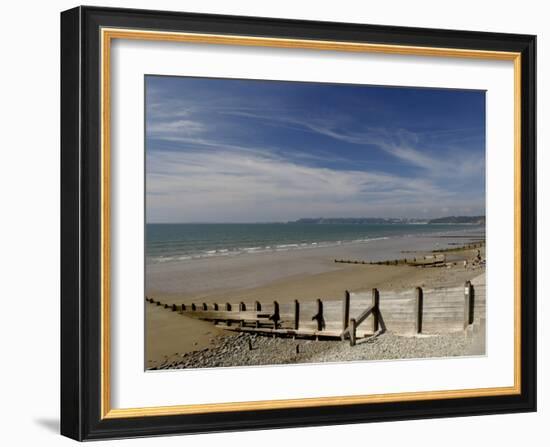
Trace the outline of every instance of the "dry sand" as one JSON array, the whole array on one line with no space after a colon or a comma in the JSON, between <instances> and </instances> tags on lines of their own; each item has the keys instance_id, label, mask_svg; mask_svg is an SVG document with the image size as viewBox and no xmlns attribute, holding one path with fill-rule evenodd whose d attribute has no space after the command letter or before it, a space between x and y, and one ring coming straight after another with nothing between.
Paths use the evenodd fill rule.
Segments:
<instances>
[{"instance_id":1,"label":"dry sand","mask_svg":"<svg viewBox=\"0 0 550 447\"><path fill-rule=\"evenodd\" d=\"M168 304L249 301L253 300L286 302L296 299L304 300L320 298L325 300L342 298L346 289L352 292L374 288L396 290L405 288L455 286L479 274L463 267L462 259L473 259L478 250L463 250L447 254L448 261L456 261L456 265L449 268L423 268L403 266L336 264L333 260L339 258L377 260L411 257L411 251L418 255L430 252L430 248L447 248L458 242L467 243L465 239L440 239L432 237L388 240L369 244L353 246L258 254L232 258L217 258L179 263L149 266L147 272L147 295ZM223 337L236 335L227 331L220 330L210 323L193 320L159 306L146 303L146 368L165 365L182 354L203 349L218 344Z\"/></svg>"}]
</instances>

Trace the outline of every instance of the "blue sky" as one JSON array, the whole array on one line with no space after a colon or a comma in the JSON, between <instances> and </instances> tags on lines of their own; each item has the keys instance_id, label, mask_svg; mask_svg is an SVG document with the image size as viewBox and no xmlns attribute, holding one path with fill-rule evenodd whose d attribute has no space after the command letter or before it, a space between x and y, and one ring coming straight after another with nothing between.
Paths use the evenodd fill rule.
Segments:
<instances>
[{"instance_id":1,"label":"blue sky","mask_svg":"<svg viewBox=\"0 0 550 447\"><path fill-rule=\"evenodd\" d=\"M461 90L269 81L146 76L146 206L148 222L263 222L286 221L304 217L433 217L448 215L477 215L485 213L485 92Z\"/></svg>"}]
</instances>

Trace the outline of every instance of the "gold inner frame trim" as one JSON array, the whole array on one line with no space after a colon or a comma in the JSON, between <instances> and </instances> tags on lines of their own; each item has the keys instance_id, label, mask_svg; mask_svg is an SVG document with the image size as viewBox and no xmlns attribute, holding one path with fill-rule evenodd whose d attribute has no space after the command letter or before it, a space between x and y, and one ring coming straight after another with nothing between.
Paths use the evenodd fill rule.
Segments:
<instances>
[{"instance_id":1,"label":"gold inner frame trim","mask_svg":"<svg viewBox=\"0 0 550 447\"><path fill-rule=\"evenodd\" d=\"M249 411L268 409L303 408L322 406L346 405L389 402L496 396L520 394L521 390L521 197L521 53L508 52L362 43L224 35L152 31L112 28L101 28L101 202L101 365L100 379L101 387L101 419L192 414L216 412ZM271 400L131 408L111 408L110 327L110 127L110 98L111 43L113 39L137 40L263 47L368 53L513 61L514 65L514 281L514 385L509 387L483 388L345 396L332 396L313 398Z\"/></svg>"}]
</instances>

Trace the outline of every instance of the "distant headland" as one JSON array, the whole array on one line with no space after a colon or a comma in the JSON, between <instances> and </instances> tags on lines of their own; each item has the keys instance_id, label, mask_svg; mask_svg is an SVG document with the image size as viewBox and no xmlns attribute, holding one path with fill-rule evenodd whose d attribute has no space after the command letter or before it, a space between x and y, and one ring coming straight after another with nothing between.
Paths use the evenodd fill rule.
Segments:
<instances>
[{"instance_id":1,"label":"distant headland","mask_svg":"<svg viewBox=\"0 0 550 447\"><path fill-rule=\"evenodd\" d=\"M342 217L326 218L322 217L316 218L301 218L290 223L313 224L464 224L481 225L485 224L485 216L448 216L444 217L430 219L416 218L390 218L368 217Z\"/></svg>"}]
</instances>

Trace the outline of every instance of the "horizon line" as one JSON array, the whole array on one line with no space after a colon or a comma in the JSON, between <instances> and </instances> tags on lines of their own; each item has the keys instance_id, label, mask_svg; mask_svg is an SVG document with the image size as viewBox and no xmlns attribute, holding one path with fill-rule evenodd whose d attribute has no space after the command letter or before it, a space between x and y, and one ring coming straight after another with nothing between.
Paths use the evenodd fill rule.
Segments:
<instances>
[{"instance_id":1,"label":"horizon line","mask_svg":"<svg viewBox=\"0 0 550 447\"><path fill-rule=\"evenodd\" d=\"M472 218L477 217L482 218L486 218L486 214L474 214L472 215L449 215L437 217L361 217L305 217L292 220L280 221L189 221L181 222L183 221L155 222L144 222L147 224L279 224L296 223L301 220L314 219L367 219L406 220L427 221L436 219L451 218L458 218L465 217Z\"/></svg>"}]
</instances>

